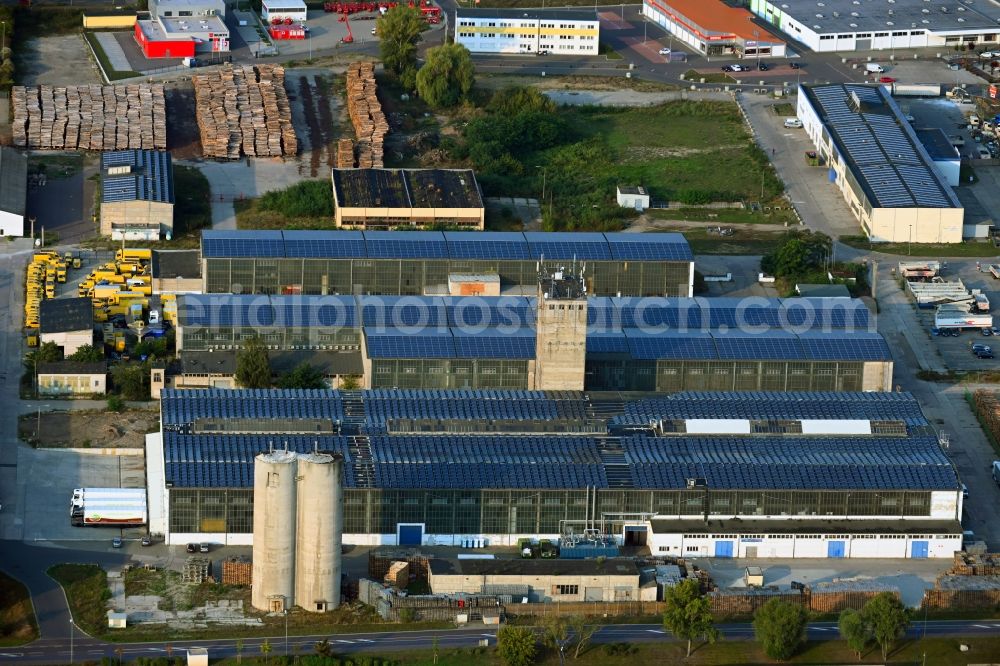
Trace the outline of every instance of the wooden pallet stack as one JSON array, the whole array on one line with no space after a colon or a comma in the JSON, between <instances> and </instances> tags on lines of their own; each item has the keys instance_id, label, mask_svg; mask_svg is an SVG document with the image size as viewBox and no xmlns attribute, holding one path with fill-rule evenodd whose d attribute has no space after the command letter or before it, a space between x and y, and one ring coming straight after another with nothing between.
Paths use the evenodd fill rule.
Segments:
<instances>
[{"instance_id":1,"label":"wooden pallet stack","mask_svg":"<svg viewBox=\"0 0 1000 666\"><path fill-rule=\"evenodd\" d=\"M376 93L376 83L374 73L374 62L358 62L351 64L348 68L346 81L348 109L357 138L357 167L362 168L382 168L384 164L384 138L389 128Z\"/></svg>"},{"instance_id":2,"label":"wooden pallet stack","mask_svg":"<svg viewBox=\"0 0 1000 666\"><path fill-rule=\"evenodd\" d=\"M164 88L162 84L143 83L124 86L102 86L98 85L57 87L48 86L14 87L11 95L14 113L12 130L14 145L26 148L104 150L129 149L166 149L166 120Z\"/></svg>"},{"instance_id":3,"label":"wooden pallet stack","mask_svg":"<svg viewBox=\"0 0 1000 666\"><path fill-rule=\"evenodd\" d=\"M291 108L284 85L284 68L276 65L236 66L227 65L219 71L193 77L196 101L196 117L200 132L204 156L220 159L238 159L243 154L250 156L271 156L294 155L298 152L298 144L291 116Z\"/></svg>"},{"instance_id":4,"label":"wooden pallet stack","mask_svg":"<svg viewBox=\"0 0 1000 666\"><path fill-rule=\"evenodd\" d=\"M354 144L352 140L348 138L342 138L338 140L336 161L337 163L337 168L352 168L355 166L354 155Z\"/></svg>"},{"instance_id":5,"label":"wooden pallet stack","mask_svg":"<svg viewBox=\"0 0 1000 666\"><path fill-rule=\"evenodd\" d=\"M223 585L232 586L250 586L252 582L252 563L249 559L236 556L232 556L222 561L221 581Z\"/></svg>"}]
</instances>

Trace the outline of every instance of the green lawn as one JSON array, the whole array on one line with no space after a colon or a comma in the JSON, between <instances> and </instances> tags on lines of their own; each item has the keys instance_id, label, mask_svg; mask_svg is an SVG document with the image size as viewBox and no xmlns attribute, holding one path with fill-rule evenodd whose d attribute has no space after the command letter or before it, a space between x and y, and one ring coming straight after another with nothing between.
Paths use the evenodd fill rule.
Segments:
<instances>
[{"instance_id":1,"label":"green lawn","mask_svg":"<svg viewBox=\"0 0 1000 666\"><path fill-rule=\"evenodd\" d=\"M26 644L36 640L39 636L37 624L31 600L26 587L18 581L0 572L0 597L3 601L0 605L0 646L6 647Z\"/></svg>"},{"instance_id":2,"label":"green lawn","mask_svg":"<svg viewBox=\"0 0 1000 666\"><path fill-rule=\"evenodd\" d=\"M1000 257L1000 249L989 242L967 242L951 244L893 243L870 243L866 236L840 236L839 241L852 247L893 255L923 257Z\"/></svg>"},{"instance_id":3,"label":"green lawn","mask_svg":"<svg viewBox=\"0 0 1000 666\"><path fill-rule=\"evenodd\" d=\"M96 565L82 564L60 564L50 568L47 574L63 586L74 621L79 628L91 635L99 635L107 631L106 603L111 595L108 586L106 572Z\"/></svg>"},{"instance_id":4,"label":"green lawn","mask_svg":"<svg viewBox=\"0 0 1000 666\"><path fill-rule=\"evenodd\" d=\"M174 165L174 189L176 196L174 215L174 235L176 239L186 235L196 234L202 228L211 226L211 200L210 185L206 177L197 168L179 165Z\"/></svg>"}]
</instances>

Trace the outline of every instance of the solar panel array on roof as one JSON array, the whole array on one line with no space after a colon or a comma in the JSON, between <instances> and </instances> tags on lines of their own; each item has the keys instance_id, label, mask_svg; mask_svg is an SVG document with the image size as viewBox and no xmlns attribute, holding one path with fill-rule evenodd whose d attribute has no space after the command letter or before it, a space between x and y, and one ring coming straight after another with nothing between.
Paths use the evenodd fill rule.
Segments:
<instances>
[{"instance_id":1,"label":"solar panel array on roof","mask_svg":"<svg viewBox=\"0 0 1000 666\"><path fill-rule=\"evenodd\" d=\"M417 330L405 333L398 329L366 329L365 335L368 357L374 359L378 358L397 359L452 358L456 356L454 340L449 330L429 329Z\"/></svg>"},{"instance_id":2,"label":"solar panel array on roof","mask_svg":"<svg viewBox=\"0 0 1000 666\"><path fill-rule=\"evenodd\" d=\"M195 327L337 327L358 328L355 297L343 296L304 296L280 297L260 295L206 294L184 294L178 298L178 320L181 325Z\"/></svg>"},{"instance_id":3,"label":"solar panel array on roof","mask_svg":"<svg viewBox=\"0 0 1000 666\"><path fill-rule=\"evenodd\" d=\"M621 234L542 232L414 232L390 231L240 231L204 230L202 234L202 256L206 258L248 257L429 259L492 260L536 260L543 256L554 261L592 260L691 261L693 256L685 238L679 233L624 234L634 238L621 238ZM239 242L247 237L253 241Z\"/></svg>"},{"instance_id":4,"label":"solar panel array on roof","mask_svg":"<svg viewBox=\"0 0 1000 666\"><path fill-rule=\"evenodd\" d=\"M643 425L655 420L666 419L709 419L713 418L774 420L835 420L856 419L876 421L902 421L911 427L928 425L916 399L910 393L898 392L695 392L690 391L625 403L625 414L614 418L612 422L627 425Z\"/></svg>"},{"instance_id":5,"label":"solar panel array on roof","mask_svg":"<svg viewBox=\"0 0 1000 666\"><path fill-rule=\"evenodd\" d=\"M535 359L535 346L536 338L534 332L530 330L521 330L515 333L503 334L492 333L488 331L478 332L466 332L460 329L453 329L456 358L522 359Z\"/></svg>"},{"instance_id":6,"label":"solar panel array on roof","mask_svg":"<svg viewBox=\"0 0 1000 666\"><path fill-rule=\"evenodd\" d=\"M818 112L873 204L878 207L909 207L956 208L961 206L951 189L938 177L929 157L906 125L888 94L881 87L852 84L805 86Z\"/></svg>"},{"instance_id":7,"label":"solar panel array on roof","mask_svg":"<svg viewBox=\"0 0 1000 666\"><path fill-rule=\"evenodd\" d=\"M174 203L172 168L170 154L165 151L139 150L128 150L124 151L112 151L102 154L102 202L110 203L136 200L169 203ZM129 173L108 174L108 168L131 167Z\"/></svg>"},{"instance_id":8,"label":"solar panel array on roof","mask_svg":"<svg viewBox=\"0 0 1000 666\"><path fill-rule=\"evenodd\" d=\"M717 359L718 355L714 341L709 333L702 332L689 332L681 333L669 331L658 334L646 334L636 329L624 329L630 354L635 359L655 360L660 359Z\"/></svg>"},{"instance_id":9,"label":"solar panel array on roof","mask_svg":"<svg viewBox=\"0 0 1000 666\"><path fill-rule=\"evenodd\" d=\"M343 407L340 393L334 390L276 389L256 390L192 389L188 390L164 389L161 393L161 417L164 425L181 425L193 423L196 419L209 418L238 418L242 419L289 418L343 420Z\"/></svg>"},{"instance_id":10,"label":"solar panel array on roof","mask_svg":"<svg viewBox=\"0 0 1000 666\"><path fill-rule=\"evenodd\" d=\"M465 327L477 329L499 327L506 329L532 328L534 324L535 307L534 299L516 296L484 297L475 296L465 297L438 296L434 297L403 296L365 296L359 298L364 326L381 328L425 326L434 327Z\"/></svg>"}]
</instances>

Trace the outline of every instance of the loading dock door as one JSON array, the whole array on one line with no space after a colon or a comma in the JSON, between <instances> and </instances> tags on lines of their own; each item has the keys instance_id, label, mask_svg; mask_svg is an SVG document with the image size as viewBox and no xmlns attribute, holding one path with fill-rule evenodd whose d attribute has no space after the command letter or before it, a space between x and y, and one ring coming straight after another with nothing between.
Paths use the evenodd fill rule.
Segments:
<instances>
[{"instance_id":1,"label":"loading dock door","mask_svg":"<svg viewBox=\"0 0 1000 666\"><path fill-rule=\"evenodd\" d=\"M828 558L845 558L845 541L828 541Z\"/></svg>"},{"instance_id":2,"label":"loading dock door","mask_svg":"<svg viewBox=\"0 0 1000 666\"><path fill-rule=\"evenodd\" d=\"M422 543L424 524L397 524L397 544L401 546L420 546Z\"/></svg>"},{"instance_id":3,"label":"loading dock door","mask_svg":"<svg viewBox=\"0 0 1000 666\"><path fill-rule=\"evenodd\" d=\"M715 557L720 558L733 558L733 541L715 541Z\"/></svg>"},{"instance_id":4,"label":"loading dock door","mask_svg":"<svg viewBox=\"0 0 1000 666\"><path fill-rule=\"evenodd\" d=\"M596 602L604 601L603 588L599 587L585 587L585 601Z\"/></svg>"},{"instance_id":5,"label":"loading dock door","mask_svg":"<svg viewBox=\"0 0 1000 666\"><path fill-rule=\"evenodd\" d=\"M911 557L919 559L928 558L929 554L929 541L913 541L911 544Z\"/></svg>"},{"instance_id":6,"label":"loading dock door","mask_svg":"<svg viewBox=\"0 0 1000 666\"><path fill-rule=\"evenodd\" d=\"M647 531L645 526L624 526L624 546L645 546L647 543Z\"/></svg>"}]
</instances>

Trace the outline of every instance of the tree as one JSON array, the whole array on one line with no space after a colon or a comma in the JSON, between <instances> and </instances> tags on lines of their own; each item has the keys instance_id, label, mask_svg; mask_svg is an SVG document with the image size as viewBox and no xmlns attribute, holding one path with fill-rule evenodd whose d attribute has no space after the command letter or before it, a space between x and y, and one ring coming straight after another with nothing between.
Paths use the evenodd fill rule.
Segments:
<instances>
[{"instance_id":1,"label":"tree","mask_svg":"<svg viewBox=\"0 0 1000 666\"><path fill-rule=\"evenodd\" d=\"M587 623L586 617L577 615L569 617L569 625L575 641L574 659L578 659L586 650L589 645L591 640L598 630L599 626Z\"/></svg>"},{"instance_id":2,"label":"tree","mask_svg":"<svg viewBox=\"0 0 1000 666\"><path fill-rule=\"evenodd\" d=\"M259 648L261 655L264 657L265 663L269 663L269 656L272 650L272 646L266 638L260 645Z\"/></svg>"},{"instance_id":3,"label":"tree","mask_svg":"<svg viewBox=\"0 0 1000 666\"><path fill-rule=\"evenodd\" d=\"M882 592L869 600L864 606L861 612L863 619L870 628L872 636L881 649L883 662L887 659L888 653L895 641L904 635L909 623L909 613L897 596L890 592Z\"/></svg>"},{"instance_id":4,"label":"tree","mask_svg":"<svg viewBox=\"0 0 1000 666\"><path fill-rule=\"evenodd\" d=\"M111 373L113 383L121 397L125 400L131 401L150 400L149 370L145 364L128 363L113 366Z\"/></svg>"},{"instance_id":5,"label":"tree","mask_svg":"<svg viewBox=\"0 0 1000 666\"><path fill-rule=\"evenodd\" d=\"M846 641L850 649L856 653L860 662L864 651L872 638L871 629L860 612L852 609L845 609L840 614L838 621L838 626L841 638Z\"/></svg>"},{"instance_id":6,"label":"tree","mask_svg":"<svg viewBox=\"0 0 1000 666\"><path fill-rule=\"evenodd\" d=\"M771 658L783 661L791 657L806 639L807 613L801 605L772 598L754 614L753 626L756 639L760 642L765 653Z\"/></svg>"},{"instance_id":7,"label":"tree","mask_svg":"<svg viewBox=\"0 0 1000 666\"><path fill-rule=\"evenodd\" d=\"M475 70L470 53L465 46L457 43L451 43L429 49L426 54L425 62L418 72L416 78L416 89L421 98L429 105L437 108L454 106L470 92L474 84L474 76Z\"/></svg>"},{"instance_id":8,"label":"tree","mask_svg":"<svg viewBox=\"0 0 1000 666\"><path fill-rule=\"evenodd\" d=\"M497 634L497 648L500 657L505 666L531 666L534 662L537 652L536 637L534 631L529 627L505 625L500 628Z\"/></svg>"},{"instance_id":9,"label":"tree","mask_svg":"<svg viewBox=\"0 0 1000 666\"><path fill-rule=\"evenodd\" d=\"M244 644L242 639L237 639L235 645L235 649L237 657L237 663L241 665L242 656L242 652L244 648Z\"/></svg>"},{"instance_id":10,"label":"tree","mask_svg":"<svg viewBox=\"0 0 1000 666\"><path fill-rule=\"evenodd\" d=\"M105 358L103 350L93 345L81 345L74 353L67 357L67 360L85 363L95 363L103 361Z\"/></svg>"},{"instance_id":11,"label":"tree","mask_svg":"<svg viewBox=\"0 0 1000 666\"><path fill-rule=\"evenodd\" d=\"M323 389L328 387L324 376L321 371L305 362L301 362L292 371L280 377L277 383L278 387L285 389Z\"/></svg>"},{"instance_id":12,"label":"tree","mask_svg":"<svg viewBox=\"0 0 1000 666\"><path fill-rule=\"evenodd\" d=\"M344 390L358 390L361 386L360 378L356 375L347 375L340 378L340 388Z\"/></svg>"},{"instance_id":13,"label":"tree","mask_svg":"<svg viewBox=\"0 0 1000 666\"><path fill-rule=\"evenodd\" d=\"M243 348L237 353L235 378L238 385L243 388L261 389L270 387L271 381L271 373L267 351L259 337L255 336L244 342Z\"/></svg>"},{"instance_id":14,"label":"tree","mask_svg":"<svg viewBox=\"0 0 1000 666\"><path fill-rule=\"evenodd\" d=\"M319 641L314 644L314 651L319 655L324 657L328 657L332 656L332 649L328 639L324 639Z\"/></svg>"},{"instance_id":15,"label":"tree","mask_svg":"<svg viewBox=\"0 0 1000 666\"><path fill-rule=\"evenodd\" d=\"M425 23L420 11L413 7L409 7L401 5L389 10L377 20L376 29L380 39L380 55L386 69L400 77L408 68L416 69L417 44Z\"/></svg>"},{"instance_id":16,"label":"tree","mask_svg":"<svg viewBox=\"0 0 1000 666\"><path fill-rule=\"evenodd\" d=\"M789 232L782 236L774 250L761 259L761 271L774 276L793 278L815 270L821 267L825 259L830 256L832 244L830 237L818 232L808 230Z\"/></svg>"},{"instance_id":17,"label":"tree","mask_svg":"<svg viewBox=\"0 0 1000 666\"><path fill-rule=\"evenodd\" d=\"M720 637L715 626L708 599L702 593L700 583L697 579L687 579L678 584L665 590L666 609L663 615L663 626L678 638L687 641L687 656L690 657L694 638L700 638L712 644Z\"/></svg>"},{"instance_id":18,"label":"tree","mask_svg":"<svg viewBox=\"0 0 1000 666\"><path fill-rule=\"evenodd\" d=\"M546 646L558 651L560 664L565 664L565 652L571 641L571 636L569 623L566 618L556 615L543 616L542 625L543 632L542 637L542 641Z\"/></svg>"},{"instance_id":19,"label":"tree","mask_svg":"<svg viewBox=\"0 0 1000 666\"><path fill-rule=\"evenodd\" d=\"M46 342L41 344L38 348L26 354L24 364L27 369L34 372L37 364L56 362L62 360L62 351L60 347L53 342Z\"/></svg>"},{"instance_id":20,"label":"tree","mask_svg":"<svg viewBox=\"0 0 1000 666\"><path fill-rule=\"evenodd\" d=\"M107 398L107 411L117 413L124 411L125 407L125 402L119 395L112 395Z\"/></svg>"}]
</instances>

